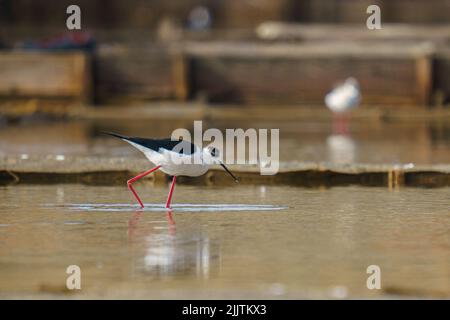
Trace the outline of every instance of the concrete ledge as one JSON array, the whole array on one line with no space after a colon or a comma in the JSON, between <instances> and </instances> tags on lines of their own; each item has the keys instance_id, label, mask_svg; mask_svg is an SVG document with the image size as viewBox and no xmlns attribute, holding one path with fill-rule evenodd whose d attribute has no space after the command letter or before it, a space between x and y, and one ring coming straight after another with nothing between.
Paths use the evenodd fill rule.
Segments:
<instances>
[{"instance_id":1,"label":"concrete ledge","mask_svg":"<svg viewBox=\"0 0 450 320\"><path fill-rule=\"evenodd\" d=\"M292 162L281 164L279 174L272 176L261 176L258 166L251 166L235 165L230 167L240 179L240 183L247 184L271 184L292 185L310 187L328 187L344 185L384 186L391 188L397 188L402 186L419 187L439 187L450 186L450 165L415 166L411 165L375 165L367 164L337 165L326 163L312 163ZM0 158L0 184L30 183L37 184L60 183L76 183L110 185L122 184L132 176L149 168L149 163L144 159L128 158L73 157L51 156L30 156L24 157L19 155ZM179 182L187 184L228 185L235 184L221 168L213 168L204 176L197 178L180 177ZM158 170L146 180L155 183L167 183L167 176Z\"/></svg>"}]
</instances>

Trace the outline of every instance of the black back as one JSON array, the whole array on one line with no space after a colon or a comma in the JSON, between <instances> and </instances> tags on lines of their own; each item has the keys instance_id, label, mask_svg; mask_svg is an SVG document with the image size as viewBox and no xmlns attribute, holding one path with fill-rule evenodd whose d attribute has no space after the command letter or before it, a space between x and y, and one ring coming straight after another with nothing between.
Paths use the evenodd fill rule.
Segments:
<instances>
[{"instance_id":1,"label":"black back","mask_svg":"<svg viewBox=\"0 0 450 320\"><path fill-rule=\"evenodd\" d=\"M192 155L196 149L195 145L190 142L182 140L174 141L170 139L154 139L134 137L130 137L124 136L118 134L107 132L103 132L106 134L125 140L133 142L144 147L158 152L160 148L186 155Z\"/></svg>"}]
</instances>

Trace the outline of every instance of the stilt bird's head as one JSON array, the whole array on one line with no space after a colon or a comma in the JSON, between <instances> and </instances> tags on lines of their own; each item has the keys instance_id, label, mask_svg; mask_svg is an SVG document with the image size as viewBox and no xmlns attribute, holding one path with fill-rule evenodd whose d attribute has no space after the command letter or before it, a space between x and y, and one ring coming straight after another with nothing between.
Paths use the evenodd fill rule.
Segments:
<instances>
[{"instance_id":1,"label":"stilt bird's head","mask_svg":"<svg viewBox=\"0 0 450 320\"><path fill-rule=\"evenodd\" d=\"M214 164L218 164L236 181L234 182L239 182L239 181L234 175L225 165L222 161L221 158L221 154L218 148L210 146L209 146L203 149L203 161L210 165Z\"/></svg>"}]
</instances>

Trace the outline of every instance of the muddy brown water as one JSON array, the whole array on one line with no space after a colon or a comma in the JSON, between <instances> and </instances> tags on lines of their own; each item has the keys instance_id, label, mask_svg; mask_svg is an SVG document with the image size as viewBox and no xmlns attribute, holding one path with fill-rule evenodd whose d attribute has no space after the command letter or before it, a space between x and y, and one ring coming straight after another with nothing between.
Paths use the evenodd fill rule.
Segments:
<instances>
[{"instance_id":1,"label":"muddy brown water","mask_svg":"<svg viewBox=\"0 0 450 320\"><path fill-rule=\"evenodd\" d=\"M337 187L329 189L312 189L282 186L238 186L226 187L178 185L173 200L176 205L171 216L162 208L168 188L140 182L136 187L148 208L143 211L139 210L125 186L101 187L78 185L21 185L0 187L0 297L7 298L283 298L422 297L450 297L449 188L426 189L408 188L391 191L385 188L365 187ZM81 269L81 289L75 292L66 289L66 267L77 264ZM381 269L381 290L369 290L366 285L368 265L378 265Z\"/></svg>"}]
</instances>

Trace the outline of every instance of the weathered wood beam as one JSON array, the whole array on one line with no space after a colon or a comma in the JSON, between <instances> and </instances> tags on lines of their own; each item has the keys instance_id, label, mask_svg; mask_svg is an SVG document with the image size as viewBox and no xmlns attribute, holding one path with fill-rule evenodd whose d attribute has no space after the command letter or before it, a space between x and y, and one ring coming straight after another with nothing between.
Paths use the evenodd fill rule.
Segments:
<instances>
[{"instance_id":1,"label":"weathered wood beam","mask_svg":"<svg viewBox=\"0 0 450 320\"><path fill-rule=\"evenodd\" d=\"M363 104L372 105L409 105L422 106L428 103L431 84L430 55L434 48L424 44L396 46L377 43L361 44L347 42L295 44L272 44L250 43L213 42L208 44L198 43L188 43L185 48L185 52L193 61L191 73L193 93L205 93L211 102L228 103L263 104L323 104L324 96L337 81L341 81L351 76L356 77L361 85L363 96Z\"/></svg>"},{"instance_id":2,"label":"weathered wood beam","mask_svg":"<svg viewBox=\"0 0 450 320\"><path fill-rule=\"evenodd\" d=\"M40 52L4 51L0 53L0 98L16 99L29 98L58 99L77 102L89 102L92 90L91 67L91 60L89 55L79 52L62 53Z\"/></svg>"}]
</instances>

